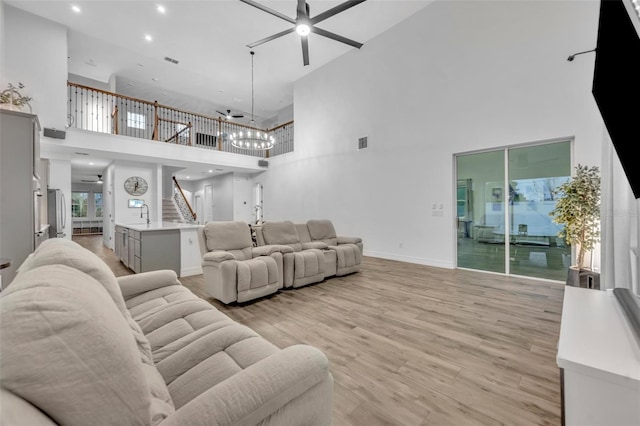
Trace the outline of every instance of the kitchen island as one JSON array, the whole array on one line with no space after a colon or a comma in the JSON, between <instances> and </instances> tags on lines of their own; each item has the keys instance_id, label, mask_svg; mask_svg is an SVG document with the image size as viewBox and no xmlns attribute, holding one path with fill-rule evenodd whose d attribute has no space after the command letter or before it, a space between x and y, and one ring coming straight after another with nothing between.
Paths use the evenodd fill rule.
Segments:
<instances>
[{"instance_id":1,"label":"kitchen island","mask_svg":"<svg viewBox=\"0 0 640 426\"><path fill-rule=\"evenodd\" d=\"M197 230L199 225L171 222L152 222L148 223L115 223L115 241L114 248L116 256L121 260L123 264L136 273L165 269L172 269L181 277L202 274L201 257L198 245Z\"/></svg>"}]
</instances>

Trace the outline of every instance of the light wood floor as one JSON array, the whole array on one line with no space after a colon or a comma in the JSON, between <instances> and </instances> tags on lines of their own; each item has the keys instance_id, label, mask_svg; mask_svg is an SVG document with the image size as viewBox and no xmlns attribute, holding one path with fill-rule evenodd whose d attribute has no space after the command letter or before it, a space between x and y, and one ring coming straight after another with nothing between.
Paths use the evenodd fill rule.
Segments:
<instances>
[{"instance_id":1,"label":"light wood floor","mask_svg":"<svg viewBox=\"0 0 640 426\"><path fill-rule=\"evenodd\" d=\"M328 356L334 380L334 425L521 425L560 425L560 396L559 371L555 363L564 288L559 284L460 270L451 270L365 257L360 272L344 277L328 279L319 284L282 292L249 304L226 306L208 297L204 290L202 275L182 278L184 285L235 320L250 327L280 347L301 343L317 346ZM118 276L130 273L102 243L101 237L73 237L76 241L95 252L107 262Z\"/></svg>"}]
</instances>

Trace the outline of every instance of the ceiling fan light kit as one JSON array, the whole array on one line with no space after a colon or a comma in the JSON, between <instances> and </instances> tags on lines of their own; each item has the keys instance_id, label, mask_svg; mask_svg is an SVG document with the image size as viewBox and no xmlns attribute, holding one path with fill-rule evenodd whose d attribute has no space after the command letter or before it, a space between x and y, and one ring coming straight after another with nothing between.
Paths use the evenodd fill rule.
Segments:
<instances>
[{"instance_id":1,"label":"ceiling fan light kit","mask_svg":"<svg viewBox=\"0 0 640 426\"><path fill-rule=\"evenodd\" d=\"M288 34L294 32L301 36L303 60L304 67L310 64L309 59L308 34L313 33L326 37L357 48L361 48L363 44L317 27L315 25L337 14L364 2L365 0L348 0L311 18L309 4L304 0L297 0L297 14L296 19L291 18L252 0L239 0L245 3L272 15L282 19L294 25L292 28L283 31L250 44L246 47L253 48L267 42Z\"/></svg>"}]
</instances>

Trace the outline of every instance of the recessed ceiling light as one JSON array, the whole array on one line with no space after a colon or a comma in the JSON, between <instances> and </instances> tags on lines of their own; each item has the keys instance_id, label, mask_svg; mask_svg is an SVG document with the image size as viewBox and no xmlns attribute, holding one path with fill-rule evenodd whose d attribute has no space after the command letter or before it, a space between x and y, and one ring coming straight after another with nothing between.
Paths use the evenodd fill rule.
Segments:
<instances>
[{"instance_id":1,"label":"recessed ceiling light","mask_svg":"<svg viewBox=\"0 0 640 426\"><path fill-rule=\"evenodd\" d=\"M152 81L157 81L160 80L156 77L152 77Z\"/></svg>"},{"instance_id":2,"label":"recessed ceiling light","mask_svg":"<svg viewBox=\"0 0 640 426\"><path fill-rule=\"evenodd\" d=\"M186 176L186 179L190 179L190 176Z\"/></svg>"},{"instance_id":3,"label":"recessed ceiling light","mask_svg":"<svg viewBox=\"0 0 640 426\"><path fill-rule=\"evenodd\" d=\"M211 173L214 171L212 170L207 171L210 173Z\"/></svg>"},{"instance_id":4,"label":"recessed ceiling light","mask_svg":"<svg viewBox=\"0 0 640 426\"><path fill-rule=\"evenodd\" d=\"M165 14L166 12L166 10L164 6L160 5L157 6L157 11L162 14Z\"/></svg>"},{"instance_id":5,"label":"recessed ceiling light","mask_svg":"<svg viewBox=\"0 0 640 426\"><path fill-rule=\"evenodd\" d=\"M149 34L145 35L145 40L149 42L153 41L152 40L152 39L151 35L147 35Z\"/></svg>"},{"instance_id":6,"label":"recessed ceiling light","mask_svg":"<svg viewBox=\"0 0 640 426\"><path fill-rule=\"evenodd\" d=\"M80 13L81 11L81 9L76 5L72 5L71 7L72 11L76 13Z\"/></svg>"},{"instance_id":7,"label":"recessed ceiling light","mask_svg":"<svg viewBox=\"0 0 640 426\"><path fill-rule=\"evenodd\" d=\"M92 162L89 162L89 165L93 165L96 163Z\"/></svg>"}]
</instances>

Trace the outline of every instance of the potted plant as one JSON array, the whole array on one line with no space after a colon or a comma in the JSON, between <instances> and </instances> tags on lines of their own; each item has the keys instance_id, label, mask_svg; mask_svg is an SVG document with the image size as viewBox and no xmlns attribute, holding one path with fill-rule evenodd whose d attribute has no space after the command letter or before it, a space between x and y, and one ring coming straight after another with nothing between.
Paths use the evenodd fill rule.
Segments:
<instances>
[{"instance_id":1,"label":"potted plant","mask_svg":"<svg viewBox=\"0 0 640 426\"><path fill-rule=\"evenodd\" d=\"M21 110L25 105L29 107L31 113L31 106L29 102L33 99L27 96L23 96L20 92L25 87L23 83L19 82L17 87L10 83L8 84L8 88L0 92L0 103L3 107L7 106L9 110L10 109L16 109Z\"/></svg>"},{"instance_id":2,"label":"potted plant","mask_svg":"<svg viewBox=\"0 0 640 426\"><path fill-rule=\"evenodd\" d=\"M555 207L549 214L555 224L564 225L558 236L565 239L568 244L577 248L576 263L570 266L567 277L567 284L582 287L596 287L587 283L589 276L593 276L592 271L584 265L585 252L593 250L600 237L600 208L601 180L598 167L589 167L578 164L575 168L575 175L566 182L555 189L556 203Z\"/></svg>"}]
</instances>

